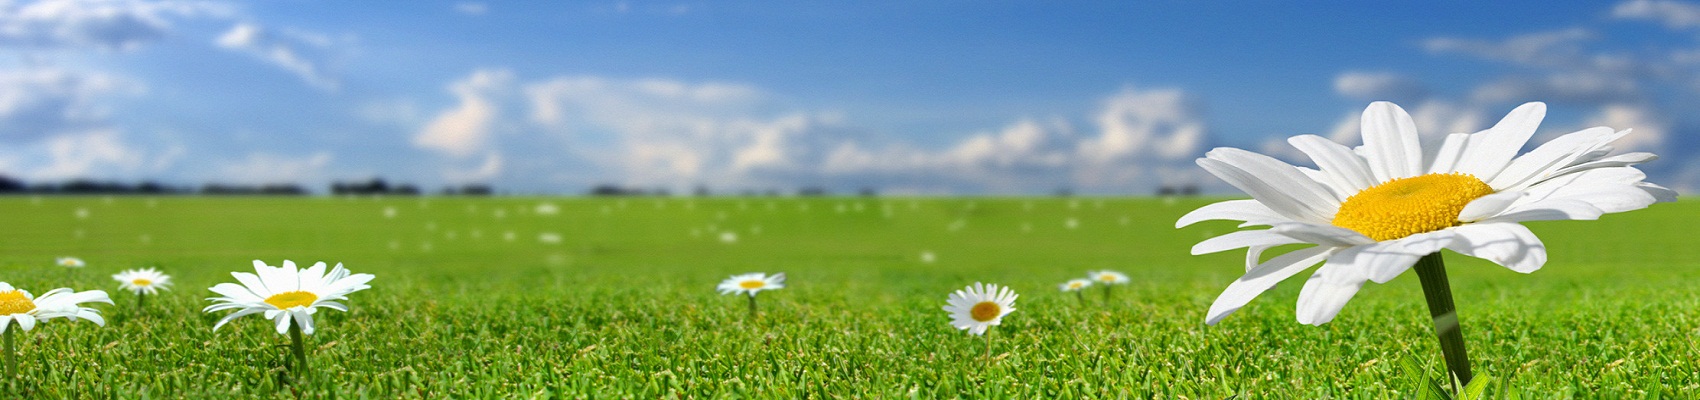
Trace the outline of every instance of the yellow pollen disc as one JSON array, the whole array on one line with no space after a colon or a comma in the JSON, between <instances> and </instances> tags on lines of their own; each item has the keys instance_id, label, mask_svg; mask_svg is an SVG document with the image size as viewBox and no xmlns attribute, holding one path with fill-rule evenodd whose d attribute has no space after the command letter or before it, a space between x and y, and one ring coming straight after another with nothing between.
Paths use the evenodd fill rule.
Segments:
<instances>
[{"instance_id":1,"label":"yellow pollen disc","mask_svg":"<svg viewBox=\"0 0 1700 400\"><path fill-rule=\"evenodd\" d=\"M1001 312L1001 306L994 302L980 302L973 306L970 311L970 316L977 321L982 322L988 322L999 316Z\"/></svg>"},{"instance_id":2,"label":"yellow pollen disc","mask_svg":"<svg viewBox=\"0 0 1700 400\"><path fill-rule=\"evenodd\" d=\"M1069 284L1070 289L1071 288L1080 288L1084 285L1083 284L1078 282L1074 282Z\"/></svg>"},{"instance_id":3,"label":"yellow pollen disc","mask_svg":"<svg viewBox=\"0 0 1700 400\"><path fill-rule=\"evenodd\" d=\"M152 284L151 280L140 278L132 280L132 284L136 286L148 286Z\"/></svg>"},{"instance_id":4,"label":"yellow pollen disc","mask_svg":"<svg viewBox=\"0 0 1700 400\"><path fill-rule=\"evenodd\" d=\"M1332 222L1336 226L1353 230L1378 241L1394 240L1416 234L1440 230L1459 225L1458 216L1468 203L1476 199L1494 193L1493 189L1477 177L1461 173L1432 174L1396 179L1360 191L1342 203Z\"/></svg>"},{"instance_id":5,"label":"yellow pollen disc","mask_svg":"<svg viewBox=\"0 0 1700 400\"><path fill-rule=\"evenodd\" d=\"M755 280L748 281L744 281L739 283L739 287L746 289L756 289L764 287L767 284L763 281Z\"/></svg>"},{"instance_id":6,"label":"yellow pollen disc","mask_svg":"<svg viewBox=\"0 0 1700 400\"><path fill-rule=\"evenodd\" d=\"M21 291L15 290L0 292L0 315L6 315L26 313L35 309L36 307L32 300L25 296Z\"/></svg>"},{"instance_id":7,"label":"yellow pollen disc","mask_svg":"<svg viewBox=\"0 0 1700 400\"><path fill-rule=\"evenodd\" d=\"M291 291L272 295L263 301L280 309L288 309L297 306L309 306L318 299L315 294L303 291Z\"/></svg>"}]
</instances>

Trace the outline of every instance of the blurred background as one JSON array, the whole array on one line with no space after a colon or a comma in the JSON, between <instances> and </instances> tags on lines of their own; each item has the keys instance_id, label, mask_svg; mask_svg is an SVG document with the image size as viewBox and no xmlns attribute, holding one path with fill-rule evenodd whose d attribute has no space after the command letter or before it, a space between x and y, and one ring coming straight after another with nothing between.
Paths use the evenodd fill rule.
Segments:
<instances>
[{"instance_id":1,"label":"blurred background","mask_svg":"<svg viewBox=\"0 0 1700 400\"><path fill-rule=\"evenodd\" d=\"M1393 100L1406 107L1429 137L1484 128L1522 101L1546 101L1552 109L1536 141L1589 126L1635 129L1618 148L1656 152L1665 158L1645 166L1653 181L1690 194L1700 187L1700 119L1691 111L1700 99L1700 4L1673 1L1317 4L1157 2L956 2L456 1L432 2L49 0L0 3L0 191L71 192L606 194L1127 194L1232 192L1191 164L1212 146L1234 146L1300 160L1283 138L1308 132L1356 143L1358 112L1371 100Z\"/></svg>"}]
</instances>

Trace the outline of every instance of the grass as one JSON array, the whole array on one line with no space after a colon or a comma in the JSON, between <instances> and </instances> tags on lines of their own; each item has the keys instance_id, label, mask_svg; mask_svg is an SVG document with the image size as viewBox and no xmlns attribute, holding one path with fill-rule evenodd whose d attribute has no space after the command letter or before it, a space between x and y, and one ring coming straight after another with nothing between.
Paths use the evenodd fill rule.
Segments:
<instances>
[{"instance_id":1,"label":"grass","mask_svg":"<svg viewBox=\"0 0 1700 400\"><path fill-rule=\"evenodd\" d=\"M474 398L478 397L1049 398L1108 397L1217 398L1422 397L1445 371L1414 272L1385 285L1368 285L1334 322L1321 327L1299 325L1292 314L1301 278L1285 282L1214 328L1202 323L1213 297L1243 272L1243 252L1190 256L1193 242L1234 229L1227 221L1173 229L1174 219L1207 200L1004 198L639 199L407 198L12 198L0 199L0 280L40 293L56 287L111 291L107 327L55 319L19 336L22 378L4 386L20 397L269 397ZM1700 326L1700 250L1691 234L1700 202L1687 201L1590 221L1530 224L1551 250L1544 269L1528 276L1452 253L1446 259L1475 371L1495 398L1700 397L1696 334ZM341 262L354 271L377 274L372 289L351 295L352 312L321 311L308 347L314 370L305 384L282 384L289 340L258 317L245 317L214 333L218 315L202 314L209 287L250 266L252 259ZM941 307L948 293L977 281L1010 285L1022 295L1013 314L991 332L995 356L987 361L983 341L951 328ZM733 273L787 272L788 288L761 294L761 317L747 319L744 298L717 295L713 285ZM154 265L175 276L176 286L141 309L107 277L121 269ZM1134 278L1106 304L1096 292L1084 304L1055 285L1100 267L1121 270ZM73 272L50 264L60 255L81 256L90 266ZM543 202L559 207L556 215L538 215ZM545 233L559 234L559 244L539 242ZM938 255L934 264L919 261L924 250ZM719 240L727 230L738 234L735 244Z\"/></svg>"}]
</instances>

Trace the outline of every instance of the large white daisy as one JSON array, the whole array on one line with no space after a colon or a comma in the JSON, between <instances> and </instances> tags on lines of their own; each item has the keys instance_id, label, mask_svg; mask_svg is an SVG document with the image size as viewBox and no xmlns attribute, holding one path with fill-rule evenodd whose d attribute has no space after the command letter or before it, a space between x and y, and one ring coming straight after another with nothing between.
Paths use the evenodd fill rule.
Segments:
<instances>
[{"instance_id":1,"label":"large white daisy","mask_svg":"<svg viewBox=\"0 0 1700 400\"><path fill-rule=\"evenodd\" d=\"M1243 220L1242 227L1264 225L1270 229L1238 231L1202 241L1191 249L1195 255L1248 247L1245 275L1230 285L1211 306L1205 322L1213 325L1280 281L1323 262L1302 288L1297 304L1297 320L1315 325L1331 321L1367 280L1385 284L1409 269L1420 257L1444 249L1487 260L1525 274L1541 268L1547 258L1543 243L1520 222L1542 220L1591 220L1603 214L1641 209L1655 202L1675 200L1675 192L1647 182L1634 165L1656 159L1654 154L1641 152L1612 155L1611 142L1629 133L1604 127L1590 128L1558 137L1518 156L1546 114L1544 103L1528 103L1516 108L1491 128L1472 134L1452 133L1436 146L1423 147L1410 115L1390 102L1373 102L1362 115L1363 145L1353 149L1314 135L1298 135L1287 140L1316 163L1317 168L1297 167L1264 155L1233 148L1216 148L1197 161L1202 168L1254 197L1209 204L1180 218L1177 228L1206 220ZM1261 253L1272 247L1293 244L1313 244L1260 262Z\"/></svg>"},{"instance_id":2,"label":"large white daisy","mask_svg":"<svg viewBox=\"0 0 1700 400\"><path fill-rule=\"evenodd\" d=\"M950 295L943 309L948 312L951 319L951 325L974 335L982 335L992 326L1001 325L1001 318L1017 309L1012 306L1018 295L1009 288L993 284L976 283Z\"/></svg>"},{"instance_id":3,"label":"large white daisy","mask_svg":"<svg viewBox=\"0 0 1700 400\"><path fill-rule=\"evenodd\" d=\"M125 270L113 275L113 279L119 282L121 289L131 291L139 295L143 294L152 295L163 289L167 289L171 284L169 276L154 268L137 269Z\"/></svg>"},{"instance_id":4,"label":"large white daisy","mask_svg":"<svg viewBox=\"0 0 1700 400\"><path fill-rule=\"evenodd\" d=\"M242 284L222 283L208 289L225 297L207 298L216 303L203 309L203 313L234 309L240 310L226 316L216 323L215 330L234 319L245 315L263 313L266 319L274 321L279 334L287 333L292 321L300 326L302 333L312 335L315 330L312 316L318 308L327 308L346 312L349 308L340 302L350 293L370 288L366 283L375 277L370 274L352 274L339 263L327 273L325 262L319 262L304 270L298 269L292 261L284 260L282 267L270 266L259 260L254 260L255 273L235 272L231 274Z\"/></svg>"},{"instance_id":5,"label":"large white daisy","mask_svg":"<svg viewBox=\"0 0 1700 400\"><path fill-rule=\"evenodd\" d=\"M17 327L25 331L30 331L40 322L58 318L67 318L73 320L84 319L104 327L104 320L96 309L81 306L81 303L98 302L113 304L106 292L99 290L75 292L67 288L54 289L38 297L32 295L27 291L15 288L6 282L0 282L0 332L4 332L15 323Z\"/></svg>"}]
</instances>

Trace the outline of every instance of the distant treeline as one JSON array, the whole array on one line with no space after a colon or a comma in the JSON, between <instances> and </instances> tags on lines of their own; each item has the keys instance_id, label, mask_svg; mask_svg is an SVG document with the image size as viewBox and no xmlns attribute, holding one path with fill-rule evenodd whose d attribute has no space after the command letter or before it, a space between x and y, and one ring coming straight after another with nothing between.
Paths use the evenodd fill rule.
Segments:
<instances>
[{"instance_id":1,"label":"distant treeline","mask_svg":"<svg viewBox=\"0 0 1700 400\"><path fill-rule=\"evenodd\" d=\"M590 188L587 194L591 196L644 196L667 197L672 195L671 191L665 188L648 189L639 187L631 187L612 184L599 184ZM769 188L760 190L754 189L748 189L724 193L729 195L748 197L762 196L775 197L786 195L781 190ZM807 186L791 192L800 197L812 197L831 196L831 192L823 188L814 186ZM707 197L717 195L709 187L699 185L692 190L691 195L699 197ZM877 190L871 187L864 187L855 193L860 196L869 197L877 196Z\"/></svg>"},{"instance_id":2,"label":"distant treeline","mask_svg":"<svg viewBox=\"0 0 1700 400\"><path fill-rule=\"evenodd\" d=\"M114 181L100 181L80 179L56 183L46 183L30 184L8 176L0 175L0 194L90 195L249 195L288 196L311 195L310 191L300 184L286 183L255 185L210 183L198 187L171 185L149 181L134 184ZM413 184L390 185L382 179L375 178L370 180L349 182L334 182L330 188L330 194L341 195L420 195L425 193ZM484 196L494 194L490 185L470 184L443 188L435 194L448 195Z\"/></svg>"}]
</instances>

